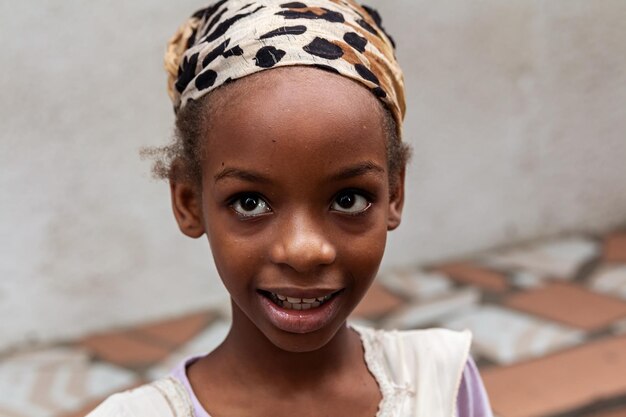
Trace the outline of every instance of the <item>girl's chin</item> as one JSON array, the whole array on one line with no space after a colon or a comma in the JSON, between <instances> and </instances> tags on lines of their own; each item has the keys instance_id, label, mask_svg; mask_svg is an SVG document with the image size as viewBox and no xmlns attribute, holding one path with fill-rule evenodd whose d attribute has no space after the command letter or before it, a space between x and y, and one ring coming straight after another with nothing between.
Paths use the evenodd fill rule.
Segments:
<instances>
[{"instance_id":1,"label":"girl's chin","mask_svg":"<svg viewBox=\"0 0 626 417\"><path fill-rule=\"evenodd\" d=\"M295 353L304 353L313 352L321 349L328 345L339 332L346 328L345 320L337 325L330 325L318 331L310 333L302 334L284 332L274 328L268 329L268 332L263 332L267 339L276 347L286 352Z\"/></svg>"}]
</instances>

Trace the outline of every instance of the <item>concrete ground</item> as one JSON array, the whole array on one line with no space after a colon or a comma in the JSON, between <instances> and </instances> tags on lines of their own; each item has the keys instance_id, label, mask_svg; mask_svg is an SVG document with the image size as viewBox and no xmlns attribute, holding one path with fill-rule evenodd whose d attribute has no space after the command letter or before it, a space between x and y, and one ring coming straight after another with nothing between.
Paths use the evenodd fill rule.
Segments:
<instances>
[{"instance_id":1,"label":"concrete ground","mask_svg":"<svg viewBox=\"0 0 626 417\"><path fill-rule=\"evenodd\" d=\"M407 329L440 326L456 329L468 328L474 333L473 354L481 370L496 417L552 417L579 416L626 417L626 231L614 231L603 236L574 235L481 253L469 258L382 274L354 314L354 321L378 327ZM90 336L84 339L0 356L0 417L82 417L108 394L135 386L165 374L185 356L210 350L222 340L228 328L228 306L216 306L190 315Z\"/></svg>"}]
</instances>

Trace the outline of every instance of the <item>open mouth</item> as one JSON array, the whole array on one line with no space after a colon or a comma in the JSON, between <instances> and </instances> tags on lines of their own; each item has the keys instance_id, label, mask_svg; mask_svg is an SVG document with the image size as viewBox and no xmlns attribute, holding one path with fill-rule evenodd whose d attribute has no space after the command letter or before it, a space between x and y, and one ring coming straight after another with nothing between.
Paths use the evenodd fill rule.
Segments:
<instances>
[{"instance_id":1,"label":"open mouth","mask_svg":"<svg viewBox=\"0 0 626 417\"><path fill-rule=\"evenodd\" d=\"M258 290L259 293L270 300L279 307L290 310L306 310L315 309L326 303L342 291L340 290L331 294L320 297L310 298L300 298L284 296L280 294L262 290Z\"/></svg>"}]
</instances>

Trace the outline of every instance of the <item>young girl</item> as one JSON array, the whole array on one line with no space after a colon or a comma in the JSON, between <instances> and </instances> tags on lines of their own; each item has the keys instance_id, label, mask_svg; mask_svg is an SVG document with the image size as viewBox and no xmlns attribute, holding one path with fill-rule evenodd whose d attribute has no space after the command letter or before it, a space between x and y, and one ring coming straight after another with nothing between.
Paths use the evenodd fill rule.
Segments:
<instances>
[{"instance_id":1,"label":"young girl","mask_svg":"<svg viewBox=\"0 0 626 417\"><path fill-rule=\"evenodd\" d=\"M345 324L347 318L363 297L377 273L384 250L387 232L400 224L404 192L404 171L409 148L401 142L401 125L405 110L402 73L394 57L393 41L383 30L378 13L351 0L309 0L289 3L284 0L222 0L194 14L172 39L166 55L170 92L176 114L177 136L173 146L164 148L155 168L158 175L169 179L173 211L181 231L194 239L206 234L219 274L232 299L232 328L223 343L208 355L187 359L169 377L131 391L112 396L91 413L90 417L119 417L370 416L473 417L491 415L482 384L469 354L470 334L438 329L389 333Z\"/></svg>"}]
</instances>

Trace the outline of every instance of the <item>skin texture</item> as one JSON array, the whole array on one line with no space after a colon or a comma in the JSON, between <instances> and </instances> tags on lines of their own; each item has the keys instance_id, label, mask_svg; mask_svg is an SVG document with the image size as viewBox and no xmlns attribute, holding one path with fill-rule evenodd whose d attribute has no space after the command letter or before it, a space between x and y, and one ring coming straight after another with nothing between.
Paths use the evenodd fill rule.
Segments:
<instances>
[{"instance_id":1,"label":"skin texture","mask_svg":"<svg viewBox=\"0 0 626 417\"><path fill-rule=\"evenodd\" d=\"M206 134L206 153L202 161L202 181L200 187L184 182L170 181L174 213L182 233L194 238L207 235L219 275L231 296L233 315L232 330L219 348L187 369L195 393L212 417L243 416L341 415L348 416L374 416L381 398L377 384L365 365L359 336L344 323L372 283L383 255L387 232L399 226L403 202L403 173L399 173L396 190L390 190L382 109L373 94L350 80L315 69L287 68L270 70L248 77L218 91L218 102L229 104L213 110L211 129ZM271 321L259 290L293 294L341 292L335 297L333 313L312 331L287 331Z\"/></svg>"}]
</instances>

